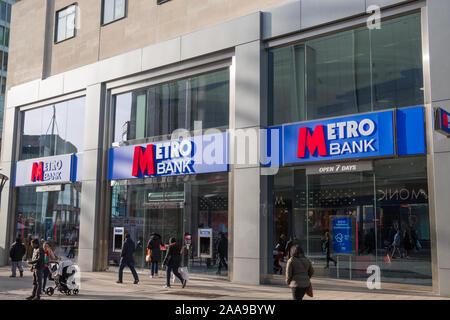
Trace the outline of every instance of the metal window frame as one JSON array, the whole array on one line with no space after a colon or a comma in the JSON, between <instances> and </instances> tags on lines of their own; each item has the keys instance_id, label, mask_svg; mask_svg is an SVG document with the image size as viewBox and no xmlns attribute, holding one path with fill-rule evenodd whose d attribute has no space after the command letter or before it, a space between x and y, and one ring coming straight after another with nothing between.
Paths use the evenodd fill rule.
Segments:
<instances>
[{"instance_id":1,"label":"metal window frame","mask_svg":"<svg viewBox=\"0 0 450 320\"><path fill-rule=\"evenodd\" d=\"M106 0L102 0L101 6L101 10L100 25L102 27L108 25L117 21L119 21L128 17L128 0L124 0L125 2L125 7L124 14L122 17L116 18L112 18L114 19L108 22L104 22L104 16L105 10L104 12L105 6L105 1L108 1ZM115 11L116 0L112 0L114 1L114 9Z\"/></svg>"},{"instance_id":2,"label":"metal window frame","mask_svg":"<svg viewBox=\"0 0 450 320\"><path fill-rule=\"evenodd\" d=\"M55 12L55 17L54 38L54 44L58 44L76 37L77 33L77 29L78 9L78 2L75 2L65 7L60 9ZM58 40L58 36L59 18L59 13L71 7L74 6L75 10L74 15L74 23L75 23L73 36L67 37L61 40Z\"/></svg>"}]
</instances>

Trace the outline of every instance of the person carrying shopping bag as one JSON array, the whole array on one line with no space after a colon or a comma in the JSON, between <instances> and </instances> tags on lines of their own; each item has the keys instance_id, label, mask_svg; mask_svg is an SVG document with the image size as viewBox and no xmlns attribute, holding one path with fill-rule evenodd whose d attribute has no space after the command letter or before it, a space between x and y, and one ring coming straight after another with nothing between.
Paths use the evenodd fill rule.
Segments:
<instances>
[{"instance_id":1,"label":"person carrying shopping bag","mask_svg":"<svg viewBox=\"0 0 450 320\"><path fill-rule=\"evenodd\" d=\"M181 251L180 247L177 243L175 238L171 237L169 241L169 247L166 254L163 264L163 269L166 269L166 284L163 288L171 288L170 283L170 279L171 273L172 271L179 280L182 284L183 289L186 285L186 281L180 274L178 270L180 266L181 261L181 257L180 253Z\"/></svg>"},{"instance_id":2,"label":"person carrying shopping bag","mask_svg":"<svg viewBox=\"0 0 450 320\"><path fill-rule=\"evenodd\" d=\"M286 268L286 284L291 288L292 294L294 300L302 300L305 294L307 294L312 297L312 287L310 279L314 273L314 270L310 261L306 258L302 249L299 245L294 245L291 249L291 257L288 261Z\"/></svg>"}]
</instances>

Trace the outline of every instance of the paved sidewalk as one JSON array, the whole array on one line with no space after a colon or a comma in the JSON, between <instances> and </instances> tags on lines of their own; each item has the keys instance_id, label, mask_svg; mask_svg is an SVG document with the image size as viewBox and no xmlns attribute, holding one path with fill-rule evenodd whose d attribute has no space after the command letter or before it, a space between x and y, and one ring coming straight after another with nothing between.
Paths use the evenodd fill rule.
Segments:
<instances>
[{"instance_id":1,"label":"paved sidewalk","mask_svg":"<svg viewBox=\"0 0 450 320\"><path fill-rule=\"evenodd\" d=\"M264 285L256 286L231 283L225 280L208 278L197 275L191 275L191 279L185 289L181 288L180 284L174 284L171 289L163 289L165 277L161 277L157 279L150 279L147 273L139 273L140 281L139 285L134 285L130 271L124 273L124 284L116 284L117 276L115 272L110 271L106 272L84 272L81 276L81 287L79 296L66 296L60 293L56 293L51 297L43 295L41 299L50 300L102 299L107 300L144 299L191 300L240 300L251 299L280 300L291 299L290 289L279 285ZM420 300L441 299L430 292L412 291L407 291L396 289L386 289L373 291L366 288L363 283L315 278L313 282L315 298L305 297L308 300ZM32 276L31 271L25 270L23 278L9 278L10 269L3 266L0 270L0 300L22 300L31 294Z\"/></svg>"}]
</instances>

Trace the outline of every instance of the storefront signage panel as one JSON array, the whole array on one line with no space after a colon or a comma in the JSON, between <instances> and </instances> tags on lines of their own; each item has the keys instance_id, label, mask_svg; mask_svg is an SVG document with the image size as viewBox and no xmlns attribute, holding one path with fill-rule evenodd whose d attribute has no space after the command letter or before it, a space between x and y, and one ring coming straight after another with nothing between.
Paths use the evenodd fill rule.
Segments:
<instances>
[{"instance_id":1,"label":"storefront signage panel","mask_svg":"<svg viewBox=\"0 0 450 320\"><path fill-rule=\"evenodd\" d=\"M119 180L140 178L156 176L167 176L222 172L228 171L229 167L228 162L228 133L217 133L208 135L191 137L183 139L157 142L110 149L109 166L109 180Z\"/></svg>"},{"instance_id":2,"label":"storefront signage panel","mask_svg":"<svg viewBox=\"0 0 450 320\"><path fill-rule=\"evenodd\" d=\"M353 249L352 244L352 217L336 217L332 219L333 235L333 248L334 254L339 255L348 255L352 254Z\"/></svg>"},{"instance_id":3,"label":"storefront signage panel","mask_svg":"<svg viewBox=\"0 0 450 320\"><path fill-rule=\"evenodd\" d=\"M384 111L375 113L358 115L301 123L291 124L283 126L284 150L284 163L286 164L349 159L359 158L393 156L395 154L394 135L394 116L393 111Z\"/></svg>"},{"instance_id":4,"label":"storefront signage panel","mask_svg":"<svg viewBox=\"0 0 450 320\"><path fill-rule=\"evenodd\" d=\"M72 180L72 173L73 155L63 155L51 157L43 158L21 161L16 163L15 187L34 185L47 184L59 184L70 183Z\"/></svg>"},{"instance_id":5,"label":"storefront signage panel","mask_svg":"<svg viewBox=\"0 0 450 320\"><path fill-rule=\"evenodd\" d=\"M346 173L351 173L369 171L373 171L373 163L369 161L362 162L356 162L348 163L348 162L333 164L322 165L318 165L310 166L306 167L306 174L309 175L333 174Z\"/></svg>"}]
</instances>

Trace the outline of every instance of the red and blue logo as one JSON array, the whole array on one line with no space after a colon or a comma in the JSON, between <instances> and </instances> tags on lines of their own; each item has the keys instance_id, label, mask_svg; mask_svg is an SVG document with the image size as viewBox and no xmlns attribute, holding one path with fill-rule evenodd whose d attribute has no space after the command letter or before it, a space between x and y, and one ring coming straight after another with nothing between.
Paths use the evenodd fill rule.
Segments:
<instances>
[{"instance_id":1,"label":"red and blue logo","mask_svg":"<svg viewBox=\"0 0 450 320\"><path fill-rule=\"evenodd\" d=\"M394 135L394 122L393 111L385 111L376 113L329 119L310 122L291 124L283 126L284 148L284 164L358 158L391 156L395 154Z\"/></svg>"}]
</instances>

